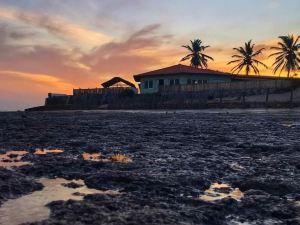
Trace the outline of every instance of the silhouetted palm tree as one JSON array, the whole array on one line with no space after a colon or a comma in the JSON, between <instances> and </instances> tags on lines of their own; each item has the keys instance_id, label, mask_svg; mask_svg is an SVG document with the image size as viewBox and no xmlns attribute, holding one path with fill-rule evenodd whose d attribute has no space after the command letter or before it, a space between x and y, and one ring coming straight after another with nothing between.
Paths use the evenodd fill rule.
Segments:
<instances>
[{"instance_id":1,"label":"silhouetted palm tree","mask_svg":"<svg viewBox=\"0 0 300 225\"><path fill-rule=\"evenodd\" d=\"M291 70L292 71L296 71L295 72L300 69L300 43L298 44L299 39L300 41L300 36L298 36L295 40L292 34L287 36L280 36L281 42L277 42L279 47L271 47L271 49L278 50L280 50L279 51L270 55L270 57L275 56L276 56L275 62L273 63L274 69L274 73L275 73L279 70L280 66L281 68L279 75L281 74L283 70L285 70L289 73L287 75L289 78Z\"/></svg>"},{"instance_id":2,"label":"silhouetted palm tree","mask_svg":"<svg viewBox=\"0 0 300 225\"><path fill-rule=\"evenodd\" d=\"M183 61L191 59L190 60L190 65L196 67L196 68L200 67L203 68L203 67L207 68L208 64L207 66L208 59L213 60L214 60L213 58L203 53L206 50L204 49L211 47L209 46L204 46L202 45L202 41L199 39L197 39L193 41L191 39L191 46L187 45L182 46L190 51L190 54L189 54L180 60Z\"/></svg>"},{"instance_id":3,"label":"silhouetted palm tree","mask_svg":"<svg viewBox=\"0 0 300 225\"><path fill-rule=\"evenodd\" d=\"M231 57L236 59L231 61L227 64L229 65L233 63L237 63L239 65L234 66L231 71L235 74L236 70L238 75L242 69L245 68L246 74L247 75L248 75L252 68L255 74L259 74L259 72L258 65L262 65L263 67L268 68L265 64L254 58L257 56L261 54L263 50L265 50L266 49L262 48L254 52L254 48L255 44L250 43L253 41L249 40L251 41L245 43L245 47L243 47L235 48L233 49L239 53Z\"/></svg>"}]
</instances>

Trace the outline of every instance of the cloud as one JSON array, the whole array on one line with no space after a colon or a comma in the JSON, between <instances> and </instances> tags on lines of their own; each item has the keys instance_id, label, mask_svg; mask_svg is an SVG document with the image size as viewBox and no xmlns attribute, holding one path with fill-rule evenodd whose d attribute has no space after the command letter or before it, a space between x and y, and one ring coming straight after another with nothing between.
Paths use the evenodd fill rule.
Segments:
<instances>
[{"instance_id":1,"label":"cloud","mask_svg":"<svg viewBox=\"0 0 300 225\"><path fill-rule=\"evenodd\" d=\"M122 42L110 42L95 48L91 51L87 53L83 53L80 49L74 49L64 48L54 45L19 45L10 43L10 34L14 31L6 27L0 34L0 69L6 71L16 71L34 74L44 74L54 76L74 85L74 87L91 87L96 86L105 79L114 75L121 75L132 80L132 74L144 71L154 65L160 65L164 54L162 48L173 37L169 35L162 35L158 34L159 24L153 24L145 27L135 32ZM157 57L158 51L161 51L162 57ZM20 33L17 35L21 36L24 34Z\"/></svg>"},{"instance_id":2,"label":"cloud","mask_svg":"<svg viewBox=\"0 0 300 225\"><path fill-rule=\"evenodd\" d=\"M26 11L20 11L5 9L0 9L0 17L12 20L16 20L18 21L37 28L45 30L51 34L61 39L68 40L72 40L89 45L97 45L105 43L111 40L111 38L104 34L99 32L93 31L82 25L76 24L71 22L64 18L56 16L49 16L44 14L40 14Z\"/></svg>"},{"instance_id":3,"label":"cloud","mask_svg":"<svg viewBox=\"0 0 300 225\"><path fill-rule=\"evenodd\" d=\"M48 92L55 92L70 93L73 88L91 88L100 86L100 83L110 78L114 75L120 75L127 79L132 80L132 75L136 73L142 72L154 66L158 66L165 62L163 57L170 58L169 51L164 50L165 45L173 37L169 35L160 35L158 31L161 26L154 24L143 28L128 36L124 41L118 42L111 42L95 48L89 52L83 52L79 49L75 48L65 48L54 45L25 45L15 42L11 42L15 37L11 35L15 31L12 27L6 26L0 27L0 60L0 88L2 96L2 101L8 107L7 99L11 99L18 108L12 109L20 109L34 105L43 104L41 103ZM19 31L18 38L23 37L22 31ZM19 100L24 99L24 104Z\"/></svg>"},{"instance_id":4,"label":"cloud","mask_svg":"<svg viewBox=\"0 0 300 225\"><path fill-rule=\"evenodd\" d=\"M276 8L280 7L281 1L282 0L268 0L269 2L269 6L272 8Z\"/></svg>"},{"instance_id":5,"label":"cloud","mask_svg":"<svg viewBox=\"0 0 300 225\"><path fill-rule=\"evenodd\" d=\"M87 65L95 72L101 72L105 74L124 74L124 73L128 76L133 74L137 72L141 72L151 65L155 65L160 63L161 58L157 56L162 46L168 42L173 37L170 35L161 35L157 34L158 29L160 28L160 24L154 24L145 27L135 32L131 35L125 41L121 42L111 42L96 48L90 53L83 56L82 61Z\"/></svg>"},{"instance_id":6,"label":"cloud","mask_svg":"<svg viewBox=\"0 0 300 225\"><path fill-rule=\"evenodd\" d=\"M59 88L64 87L64 89L65 91L66 89L65 88L69 88L73 86L72 85L68 83L67 83L60 79L56 77L48 75L42 74L34 74L21 72L15 71L0 71L0 76L4 77L5 76L13 78L20 80L26 80L31 81L35 83L38 83L43 85L50 86L57 88L58 87Z\"/></svg>"},{"instance_id":7,"label":"cloud","mask_svg":"<svg viewBox=\"0 0 300 225\"><path fill-rule=\"evenodd\" d=\"M35 36L35 33L26 31L20 31L15 29L15 30L12 29L7 25L3 23L1 24L0 25L0 37L2 42L11 39L16 41L20 41L26 39L31 38Z\"/></svg>"},{"instance_id":8,"label":"cloud","mask_svg":"<svg viewBox=\"0 0 300 225\"><path fill-rule=\"evenodd\" d=\"M72 90L72 85L65 82L55 77L43 74L36 74L26 73L15 71L0 71L1 82L0 83L0 111L7 110L18 110L26 108L31 106L42 105L44 104L44 100L49 90L60 93L70 93Z\"/></svg>"}]
</instances>

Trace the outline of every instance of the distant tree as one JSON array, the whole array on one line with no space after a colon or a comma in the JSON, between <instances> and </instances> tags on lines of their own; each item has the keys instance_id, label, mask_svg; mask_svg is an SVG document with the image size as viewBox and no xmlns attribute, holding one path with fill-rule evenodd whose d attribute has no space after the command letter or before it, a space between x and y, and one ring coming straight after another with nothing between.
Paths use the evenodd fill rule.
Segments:
<instances>
[{"instance_id":1,"label":"distant tree","mask_svg":"<svg viewBox=\"0 0 300 225\"><path fill-rule=\"evenodd\" d=\"M202 45L202 41L199 39L197 39L193 41L191 39L191 46L187 45L184 45L182 46L190 51L190 54L181 59L181 61L190 60L190 65L197 68L199 67L202 68L207 68L208 66L207 61L208 63L208 59L213 60L214 60L213 58L203 53L206 50L204 49L211 47L209 46L204 46Z\"/></svg>"},{"instance_id":2,"label":"distant tree","mask_svg":"<svg viewBox=\"0 0 300 225\"><path fill-rule=\"evenodd\" d=\"M278 50L278 52L271 54L270 57L276 56L275 61L273 64L274 68L274 73L275 73L281 68L279 75L281 74L283 70L287 71L287 76L290 77L290 72L297 72L297 70L300 70L300 43L297 42L300 40L300 36L298 36L295 40L292 34L287 36L281 36L279 37L281 40L276 47L271 47L271 49L276 50Z\"/></svg>"},{"instance_id":3,"label":"distant tree","mask_svg":"<svg viewBox=\"0 0 300 225\"><path fill-rule=\"evenodd\" d=\"M251 41L246 42L244 47L234 48L234 50L239 53L238 54L232 56L232 58L236 59L231 61L227 64L229 65L234 63L238 64L237 65L233 67L231 71L235 74L236 70L238 75L240 73L242 69L245 69L246 75L250 75L249 74L252 68L255 74L259 74L260 73L258 67L260 65L266 68L269 68L265 64L255 58L259 55L263 53L261 52L266 49L262 48L256 51L254 51L255 44L250 43L253 41L249 40Z\"/></svg>"}]
</instances>

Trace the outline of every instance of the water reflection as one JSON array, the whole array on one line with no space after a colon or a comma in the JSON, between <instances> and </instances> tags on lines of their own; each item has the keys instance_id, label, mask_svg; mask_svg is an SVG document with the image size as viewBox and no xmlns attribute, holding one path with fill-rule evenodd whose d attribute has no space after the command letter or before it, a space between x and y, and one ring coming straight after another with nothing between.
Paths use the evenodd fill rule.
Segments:
<instances>
[{"instance_id":1,"label":"water reflection","mask_svg":"<svg viewBox=\"0 0 300 225\"><path fill-rule=\"evenodd\" d=\"M233 189L230 185L222 183L215 183L211 185L210 188L205 191L203 195L199 196L199 199L205 201L209 202L213 202L219 200L229 197L230 197L236 200L242 200L240 199L244 197L243 191L242 193L239 188L237 188Z\"/></svg>"},{"instance_id":2,"label":"water reflection","mask_svg":"<svg viewBox=\"0 0 300 225\"><path fill-rule=\"evenodd\" d=\"M0 167L7 168L5 169L10 169L14 167L19 167L27 165L31 165L31 163L30 162L22 161L23 156L24 156L29 153L26 151L9 151L4 154L0 154Z\"/></svg>"},{"instance_id":3,"label":"water reflection","mask_svg":"<svg viewBox=\"0 0 300 225\"><path fill-rule=\"evenodd\" d=\"M116 154L109 157L107 159L101 158L102 154L100 153L83 153L82 155L83 159L87 161L102 162L112 162L127 163L131 163L132 161L132 159L130 157L123 154Z\"/></svg>"},{"instance_id":4,"label":"water reflection","mask_svg":"<svg viewBox=\"0 0 300 225\"><path fill-rule=\"evenodd\" d=\"M100 156L101 158L101 153L83 153L82 156L84 160L90 161L94 161L98 162L101 161Z\"/></svg>"},{"instance_id":5,"label":"water reflection","mask_svg":"<svg viewBox=\"0 0 300 225\"><path fill-rule=\"evenodd\" d=\"M133 162L131 161L133 160L129 157L123 154L116 154L110 157L109 158L110 161L113 162L129 163Z\"/></svg>"},{"instance_id":6,"label":"water reflection","mask_svg":"<svg viewBox=\"0 0 300 225\"><path fill-rule=\"evenodd\" d=\"M40 148L42 149L36 149L35 153L33 154L37 155L41 155L54 154L60 154L64 152L64 150L58 149L46 149Z\"/></svg>"},{"instance_id":7,"label":"water reflection","mask_svg":"<svg viewBox=\"0 0 300 225\"><path fill-rule=\"evenodd\" d=\"M298 126L300 126L300 122L286 122L281 125L285 127L292 128Z\"/></svg>"},{"instance_id":8,"label":"water reflection","mask_svg":"<svg viewBox=\"0 0 300 225\"><path fill-rule=\"evenodd\" d=\"M19 224L36 222L44 220L48 218L50 214L50 209L46 205L51 202L61 200L66 201L71 199L81 201L79 200L83 200L84 196L88 194L96 194L115 195L119 195L120 192L111 190L107 191L102 191L88 188L82 180L74 180L70 181L61 178L53 179L42 178L42 179L37 180L44 185L43 190L34 192L30 194L17 199L11 200L5 202L0 209L0 225L17 225ZM70 188L68 184L76 184L75 187L77 188Z\"/></svg>"}]
</instances>

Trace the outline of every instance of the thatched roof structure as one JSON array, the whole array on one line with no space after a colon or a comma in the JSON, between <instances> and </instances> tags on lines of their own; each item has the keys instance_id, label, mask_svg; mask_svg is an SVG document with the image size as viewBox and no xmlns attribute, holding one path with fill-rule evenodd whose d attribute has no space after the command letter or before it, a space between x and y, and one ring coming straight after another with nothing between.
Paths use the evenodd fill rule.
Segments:
<instances>
[{"instance_id":1,"label":"thatched roof structure","mask_svg":"<svg viewBox=\"0 0 300 225\"><path fill-rule=\"evenodd\" d=\"M102 82L102 86L105 88L108 88L118 83L120 83L120 82L125 84L133 88L136 88L134 84L120 77L115 77L111 79L103 83Z\"/></svg>"}]
</instances>

